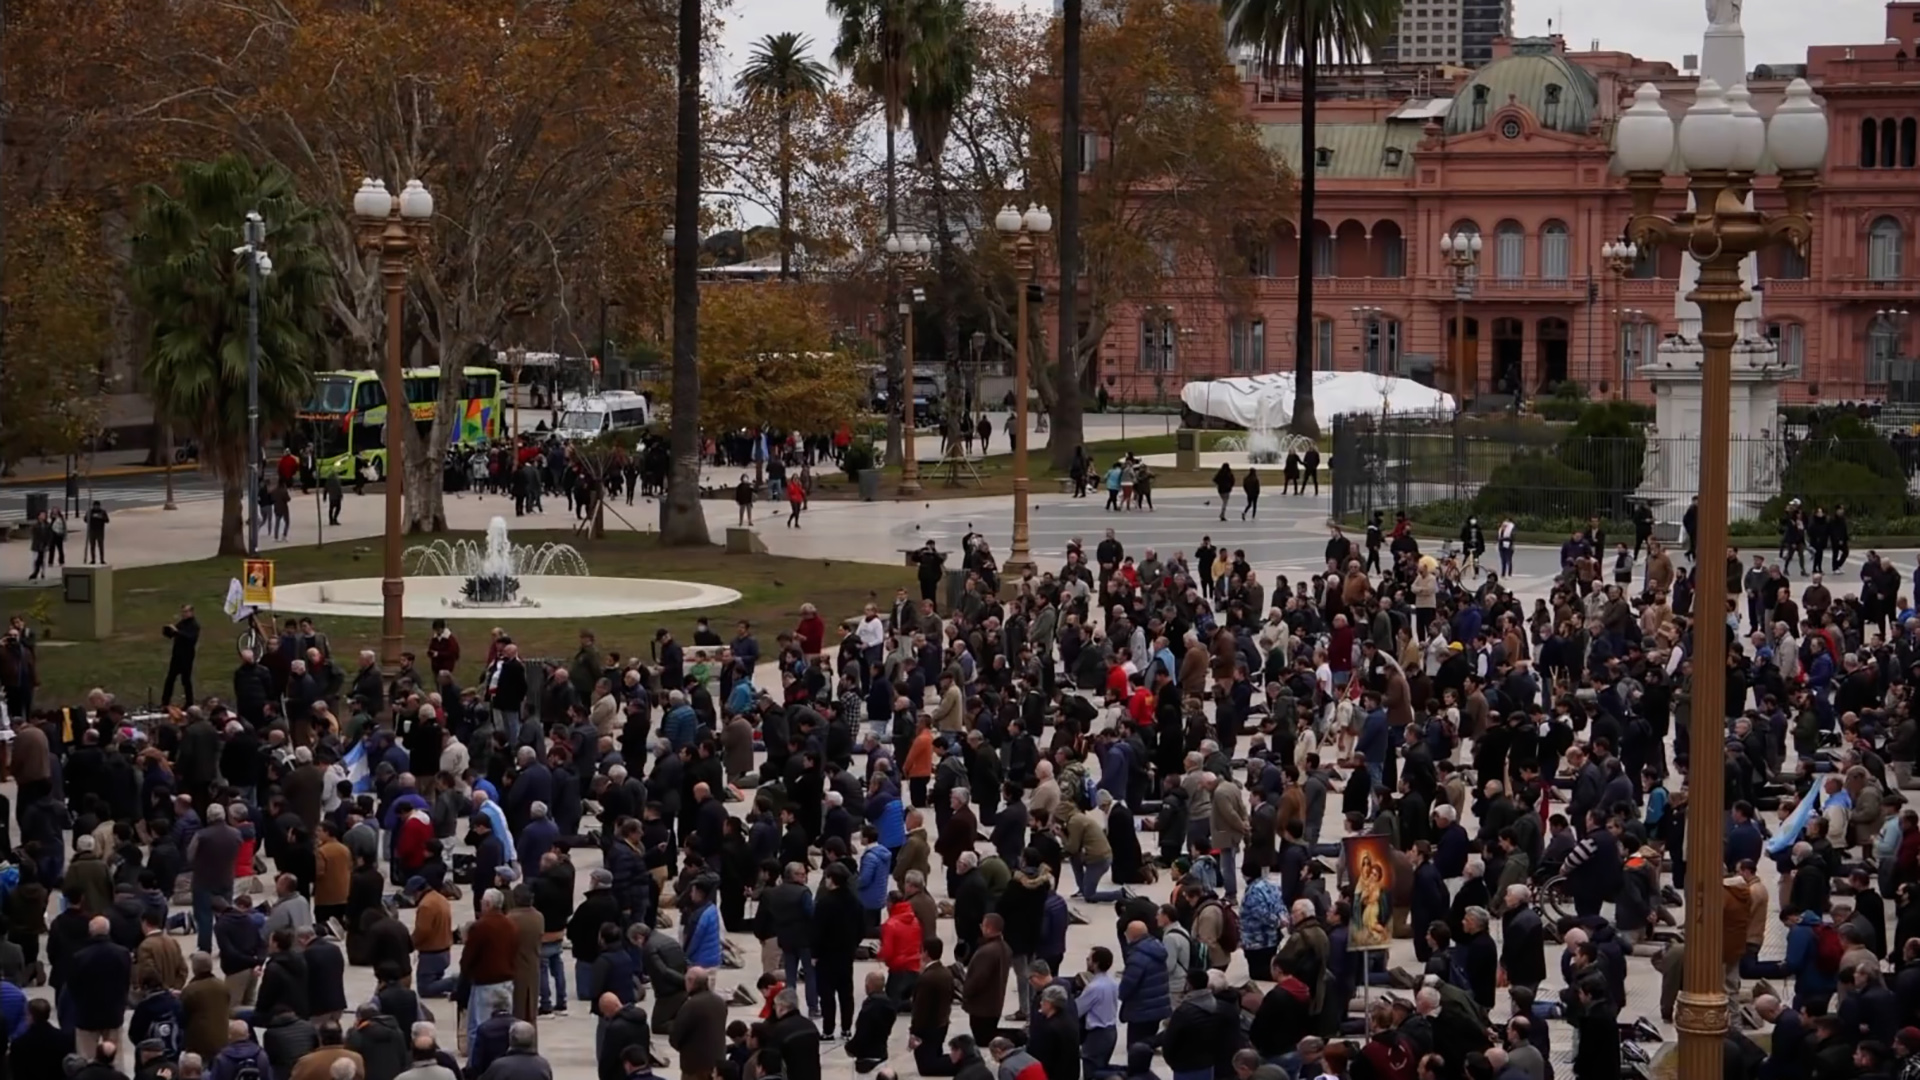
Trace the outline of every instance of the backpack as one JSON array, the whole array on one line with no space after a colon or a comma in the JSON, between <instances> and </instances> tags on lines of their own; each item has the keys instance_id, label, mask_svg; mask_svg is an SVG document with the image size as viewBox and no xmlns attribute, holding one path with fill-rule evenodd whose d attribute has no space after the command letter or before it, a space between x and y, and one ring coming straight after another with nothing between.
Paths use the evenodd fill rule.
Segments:
<instances>
[{"instance_id":1,"label":"backpack","mask_svg":"<svg viewBox=\"0 0 1920 1080\"><path fill-rule=\"evenodd\" d=\"M1845 944L1834 927L1825 923L1819 923L1812 928L1814 943L1814 963L1816 970L1825 975L1837 975L1846 949Z\"/></svg>"},{"instance_id":2,"label":"backpack","mask_svg":"<svg viewBox=\"0 0 1920 1080\"><path fill-rule=\"evenodd\" d=\"M1206 902L1220 910L1222 918L1222 927L1220 935L1220 947L1229 954L1239 950L1241 942L1241 928L1240 917L1231 903L1223 899L1216 899Z\"/></svg>"},{"instance_id":3,"label":"backpack","mask_svg":"<svg viewBox=\"0 0 1920 1080\"><path fill-rule=\"evenodd\" d=\"M261 1055L257 1054L237 1063L237 1067L232 1074L230 1080L264 1080L263 1072L260 1066Z\"/></svg>"},{"instance_id":4,"label":"backpack","mask_svg":"<svg viewBox=\"0 0 1920 1080\"><path fill-rule=\"evenodd\" d=\"M1189 931L1182 927L1178 932L1188 940L1188 955L1186 969L1189 973L1207 970L1210 956L1208 946Z\"/></svg>"},{"instance_id":5,"label":"backpack","mask_svg":"<svg viewBox=\"0 0 1920 1080\"><path fill-rule=\"evenodd\" d=\"M1361 1051L1361 1055L1372 1067L1372 1075L1380 1080L1415 1080L1415 1056L1406 1038L1395 1031L1387 1031L1376 1034Z\"/></svg>"}]
</instances>

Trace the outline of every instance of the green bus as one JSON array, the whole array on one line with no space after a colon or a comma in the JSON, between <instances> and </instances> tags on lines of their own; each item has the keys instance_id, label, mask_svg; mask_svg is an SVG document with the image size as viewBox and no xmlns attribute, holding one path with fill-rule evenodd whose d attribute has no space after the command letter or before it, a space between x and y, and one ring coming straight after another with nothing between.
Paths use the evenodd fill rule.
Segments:
<instances>
[{"instance_id":1,"label":"green bus","mask_svg":"<svg viewBox=\"0 0 1920 1080\"><path fill-rule=\"evenodd\" d=\"M387 394L379 372L364 370L318 373L310 397L297 414L299 426L312 443L318 476L352 479L357 464L370 464L376 476L386 475ZM461 416L450 432L450 446L480 446L505 436L507 420L502 404L500 371L490 367L466 367L464 395L456 401ZM441 391L441 373L437 367L405 370L403 380L408 407L422 437L429 437Z\"/></svg>"}]
</instances>

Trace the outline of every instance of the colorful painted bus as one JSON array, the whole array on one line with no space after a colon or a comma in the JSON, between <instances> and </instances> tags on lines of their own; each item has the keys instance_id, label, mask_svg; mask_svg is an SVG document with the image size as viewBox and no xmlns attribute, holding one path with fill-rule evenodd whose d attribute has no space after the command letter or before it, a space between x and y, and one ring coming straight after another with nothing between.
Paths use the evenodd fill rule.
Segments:
<instances>
[{"instance_id":1,"label":"colorful painted bus","mask_svg":"<svg viewBox=\"0 0 1920 1080\"><path fill-rule=\"evenodd\" d=\"M318 475L352 479L355 463L371 464L376 475L385 476L387 397L379 372L364 370L320 373L315 377L312 395L297 414L301 431L313 442ZM488 367L466 367L464 395L455 403L461 409L460 422L451 428L449 446L477 446L505 436L507 419L502 403L502 383L499 370ZM430 433L441 391L439 368L415 368L404 372L405 393L411 414L423 438Z\"/></svg>"}]
</instances>

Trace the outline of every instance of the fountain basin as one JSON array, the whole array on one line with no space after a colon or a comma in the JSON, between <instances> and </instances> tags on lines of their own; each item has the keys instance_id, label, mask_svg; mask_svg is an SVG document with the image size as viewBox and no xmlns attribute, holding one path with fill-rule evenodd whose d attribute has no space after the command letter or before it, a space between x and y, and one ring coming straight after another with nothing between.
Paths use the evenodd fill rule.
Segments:
<instances>
[{"instance_id":1,"label":"fountain basin","mask_svg":"<svg viewBox=\"0 0 1920 1080\"><path fill-rule=\"evenodd\" d=\"M403 615L409 619L464 618L493 620L582 619L726 606L741 599L738 591L700 583L659 579L566 575L520 575L517 599L506 603L476 603L468 599L466 576L406 576ZM293 613L379 619L383 602L380 578L353 578L276 586L273 610Z\"/></svg>"}]
</instances>

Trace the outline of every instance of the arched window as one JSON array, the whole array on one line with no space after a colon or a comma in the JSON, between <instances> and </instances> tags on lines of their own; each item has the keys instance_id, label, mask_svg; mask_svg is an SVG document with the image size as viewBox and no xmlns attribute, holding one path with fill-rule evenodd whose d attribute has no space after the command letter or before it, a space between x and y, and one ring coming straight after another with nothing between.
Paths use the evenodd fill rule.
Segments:
<instances>
[{"instance_id":1,"label":"arched window","mask_svg":"<svg viewBox=\"0 0 1920 1080\"><path fill-rule=\"evenodd\" d=\"M1334 324L1332 319L1324 317L1316 317L1314 328L1315 343L1314 348L1316 370L1334 370Z\"/></svg>"},{"instance_id":2,"label":"arched window","mask_svg":"<svg viewBox=\"0 0 1920 1080\"><path fill-rule=\"evenodd\" d=\"M1141 336L1139 360L1139 369L1144 372L1172 372L1176 370L1178 329L1177 324L1163 309L1149 311L1141 320Z\"/></svg>"},{"instance_id":3,"label":"arched window","mask_svg":"<svg viewBox=\"0 0 1920 1080\"><path fill-rule=\"evenodd\" d=\"M1364 371L1376 374L1397 374L1399 370L1401 349L1401 326L1397 320L1384 317L1376 317L1365 322L1362 327L1362 357Z\"/></svg>"},{"instance_id":4,"label":"arched window","mask_svg":"<svg viewBox=\"0 0 1920 1080\"><path fill-rule=\"evenodd\" d=\"M1795 247L1783 245L1777 248L1780 253L1778 279L1783 280L1806 280L1809 272L1807 255Z\"/></svg>"},{"instance_id":5,"label":"arched window","mask_svg":"<svg viewBox=\"0 0 1920 1080\"><path fill-rule=\"evenodd\" d=\"M1880 121L1880 168L1894 168L1898 158L1898 123L1890 118L1885 118Z\"/></svg>"},{"instance_id":6,"label":"arched window","mask_svg":"<svg viewBox=\"0 0 1920 1080\"><path fill-rule=\"evenodd\" d=\"M1541 276L1548 281L1566 281L1570 272L1570 245L1568 229L1562 222L1550 221L1542 227L1540 238L1540 258Z\"/></svg>"},{"instance_id":7,"label":"arched window","mask_svg":"<svg viewBox=\"0 0 1920 1080\"><path fill-rule=\"evenodd\" d=\"M1876 282L1896 281L1903 276L1903 261L1904 232L1899 222L1891 216L1884 216L1875 220L1870 228L1868 269L1869 277Z\"/></svg>"},{"instance_id":8,"label":"arched window","mask_svg":"<svg viewBox=\"0 0 1920 1080\"><path fill-rule=\"evenodd\" d=\"M1506 221L1497 225L1495 243L1495 275L1503 280L1516 280L1525 277L1525 232L1517 222Z\"/></svg>"},{"instance_id":9,"label":"arched window","mask_svg":"<svg viewBox=\"0 0 1920 1080\"><path fill-rule=\"evenodd\" d=\"M1878 124L1876 120L1869 118L1862 122L1859 163L1861 168L1876 168L1878 157Z\"/></svg>"},{"instance_id":10,"label":"arched window","mask_svg":"<svg viewBox=\"0 0 1920 1080\"><path fill-rule=\"evenodd\" d=\"M1901 121L1900 134L1900 157L1899 162L1901 168L1916 168L1916 138L1920 133L1920 125L1915 118L1908 118Z\"/></svg>"}]
</instances>

